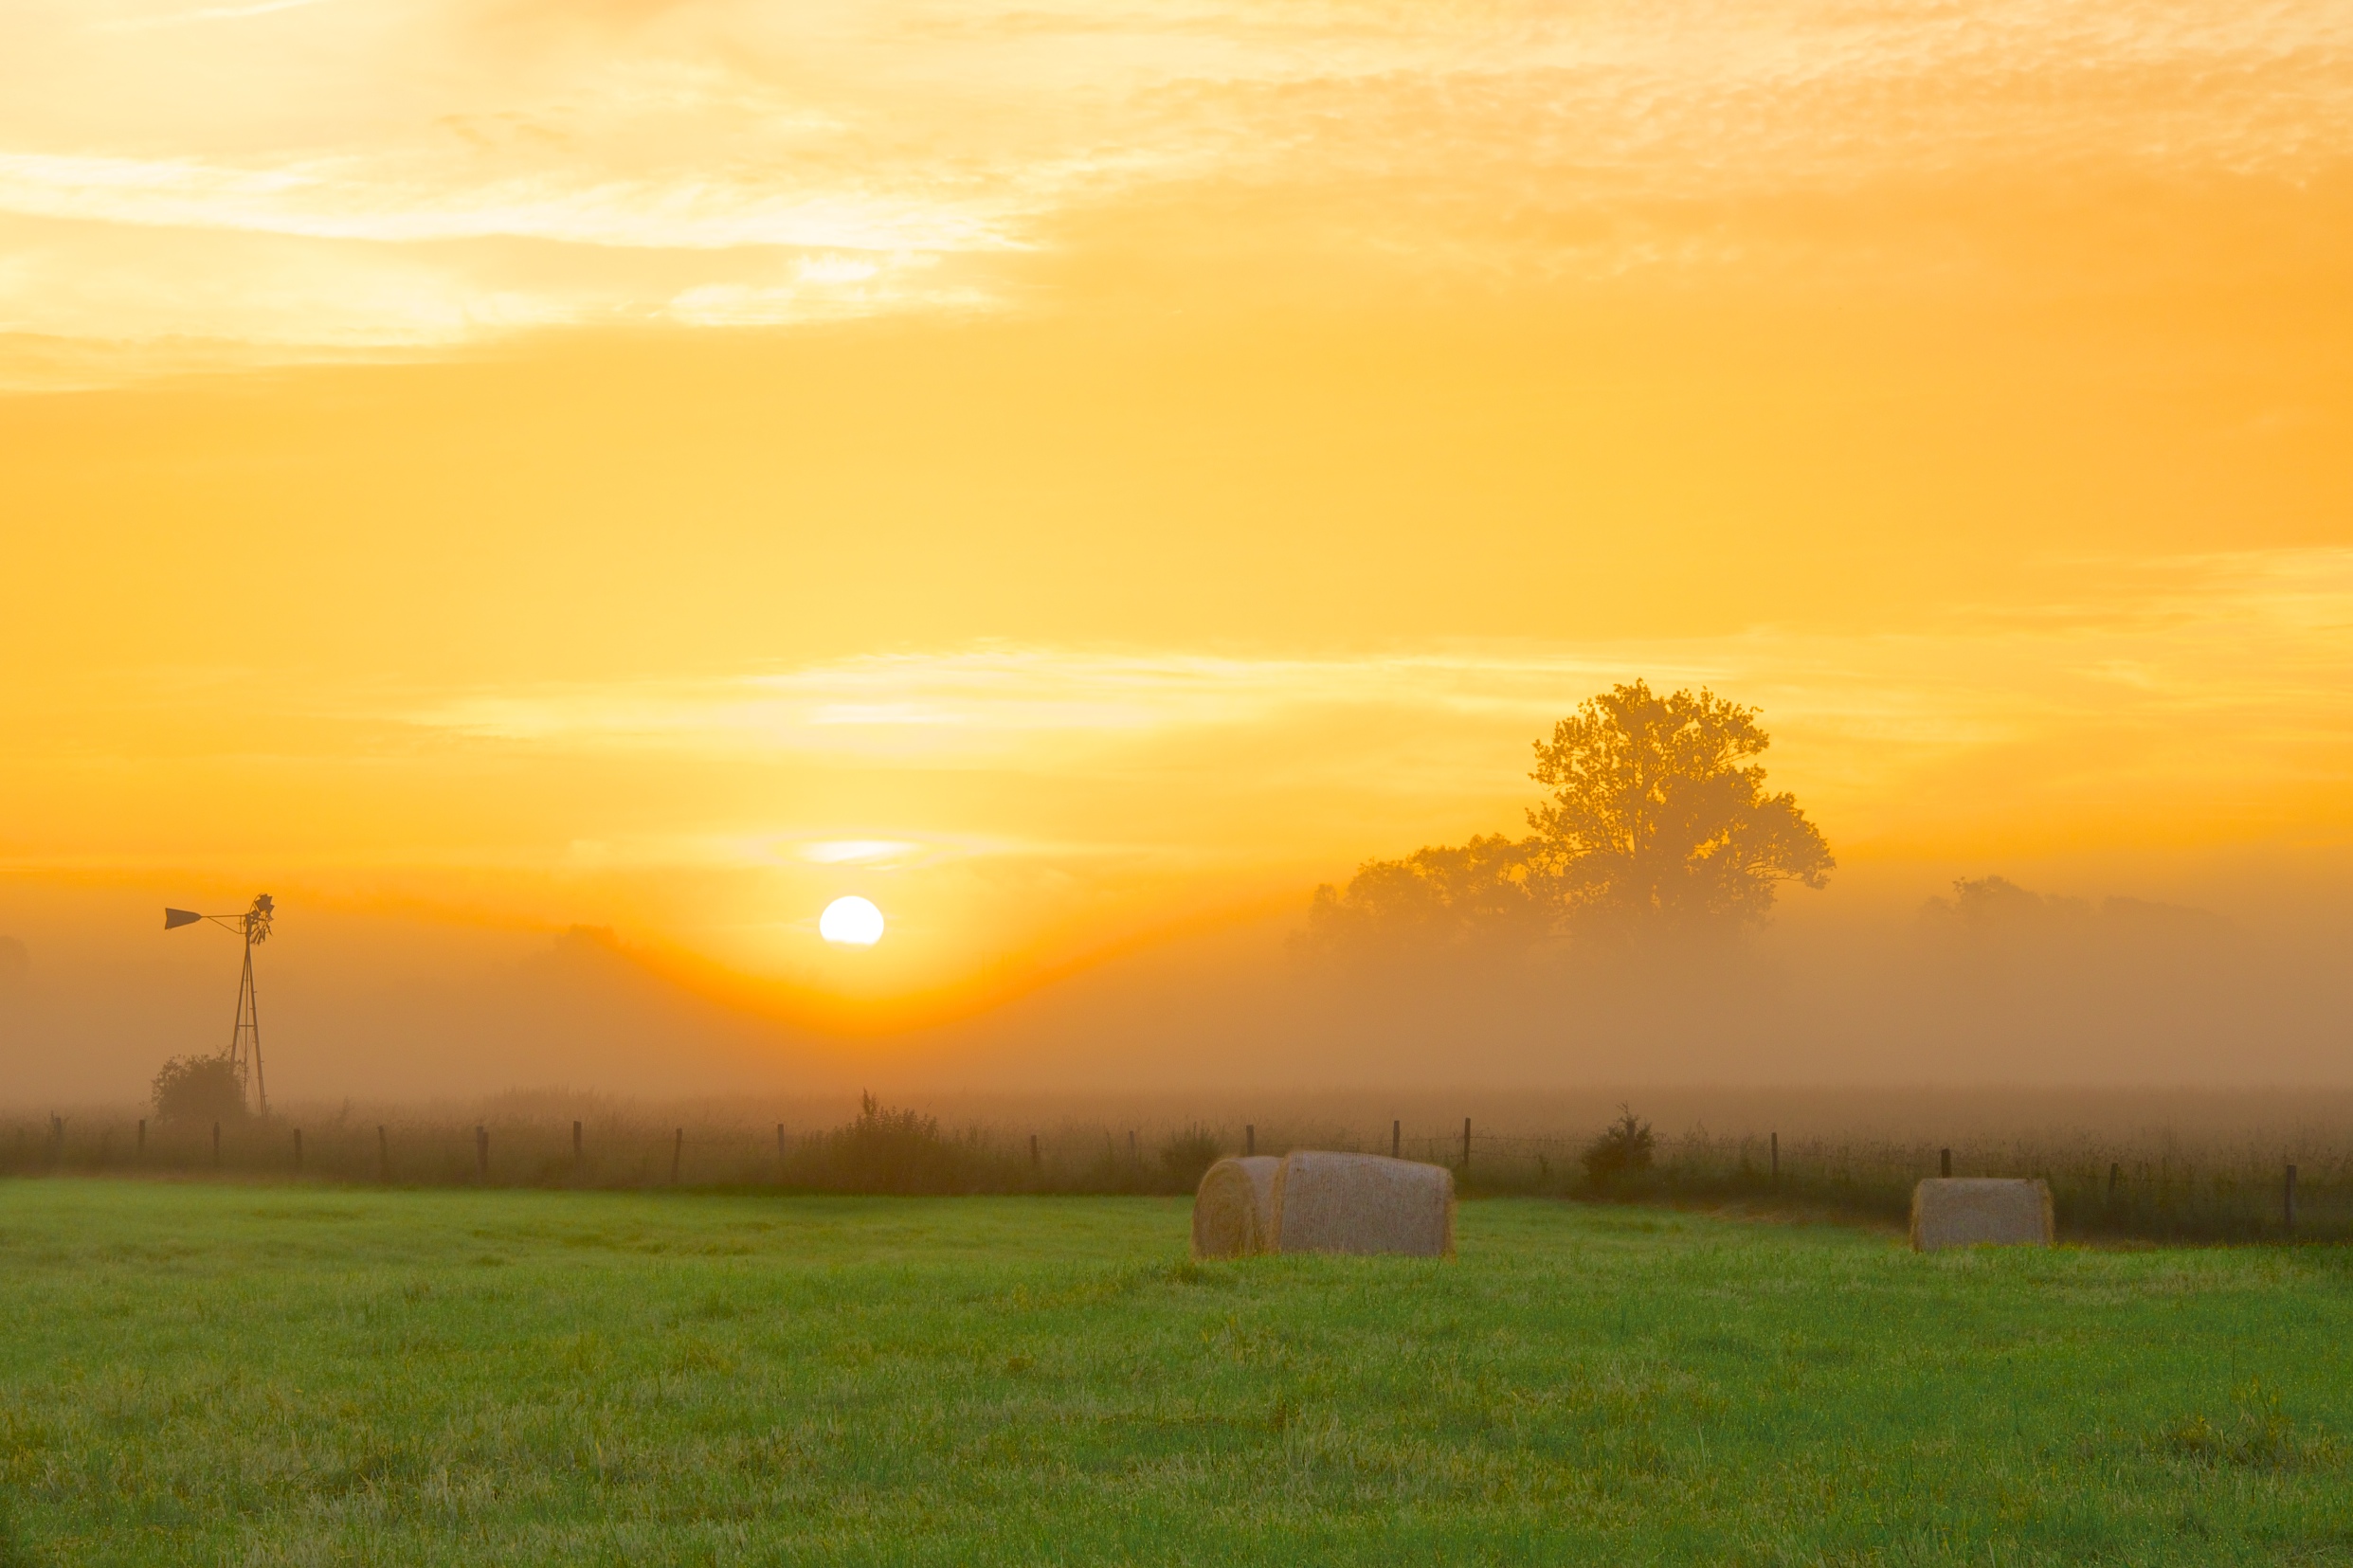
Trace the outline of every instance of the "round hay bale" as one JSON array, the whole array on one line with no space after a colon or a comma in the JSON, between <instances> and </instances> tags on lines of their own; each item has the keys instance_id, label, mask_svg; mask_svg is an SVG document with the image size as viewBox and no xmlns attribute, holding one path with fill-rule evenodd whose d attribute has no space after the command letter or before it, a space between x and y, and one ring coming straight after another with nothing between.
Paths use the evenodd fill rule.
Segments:
<instances>
[{"instance_id":1,"label":"round hay bale","mask_svg":"<svg viewBox=\"0 0 2353 1568\"><path fill-rule=\"evenodd\" d=\"M1281 1161L1273 1157L1222 1158L1209 1167L1197 1189L1192 1219L1192 1253L1195 1258L1235 1257L1271 1251L1273 1235L1272 1199L1274 1181Z\"/></svg>"},{"instance_id":2,"label":"round hay bale","mask_svg":"<svg viewBox=\"0 0 2353 1568\"><path fill-rule=\"evenodd\" d=\"M2054 1238L2053 1201L2047 1184L2039 1179L1936 1178L1921 1180L1914 1188L1910 1220L1910 1242L1915 1251L1925 1252L1976 1245L2052 1246Z\"/></svg>"},{"instance_id":3,"label":"round hay bale","mask_svg":"<svg viewBox=\"0 0 2353 1568\"><path fill-rule=\"evenodd\" d=\"M1322 1151L1296 1151L1285 1157L1275 1180L1272 1204L1274 1250L1284 1253L1393 1253L1420 1256L1454 1255L1454 1180L1446 1167L1380 1156Z\"/></svg>"}]
</instances>

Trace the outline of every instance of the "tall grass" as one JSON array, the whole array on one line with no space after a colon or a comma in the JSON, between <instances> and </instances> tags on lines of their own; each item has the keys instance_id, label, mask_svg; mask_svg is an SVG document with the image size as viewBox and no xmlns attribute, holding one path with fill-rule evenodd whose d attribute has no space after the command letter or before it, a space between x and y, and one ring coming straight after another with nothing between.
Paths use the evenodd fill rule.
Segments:
<instances>
[{"instance_id":1,"label":"tall grass","mask_svg":"<svg viewBox=\"0 0 2353 1568\"><path fill-rule=\"evenodd\" d=\"M1188 1194L1214 1157L1243 1150L1244 1128L1190 1122L1126 1127L1075 1119L1033 1127L979 1124L949 1128L925 1112L867 1098L849 1121L816 1128L709 1118L693 1122L598 1101L574 1119L526 1101L495 1106L475 1119L445 1113L313 1113L221 1124L216 1158L213 1126L148 1122L143 1140L133 1113L0 1119L0 1175L109 1174L392 1184L634 1188L669 1185L883 1194ZM2353 1140L2310 1129L2278 1133L2090 1130L1977 1135L1944 1144L1919 1138L1782 1137L1776 1169L1771 1132L1661 1134L1648 1169L1624 1169L1596 1181L1584 1159L1600 1126L1551 1134L1474 1132L1467 1154L1459 1128L1402 1138L1398 1152L1455 1168L1464 1195L1533 1195L1604 1201L1725 1205L1902 1224L1915 1181L1937 1173L1948 1146L1955 1175L2039 1176L2050 1182L2063 1237L2186 1242L2353 1239ZM1307 1146L1390 1152L1392 1132L1299 1122L1256 1126L1254 1144L1262 1154ZM2295 1223L2290 1230L2284 1204L2285 1167L2297 1166Z\"/></svg>"}]
</instances>

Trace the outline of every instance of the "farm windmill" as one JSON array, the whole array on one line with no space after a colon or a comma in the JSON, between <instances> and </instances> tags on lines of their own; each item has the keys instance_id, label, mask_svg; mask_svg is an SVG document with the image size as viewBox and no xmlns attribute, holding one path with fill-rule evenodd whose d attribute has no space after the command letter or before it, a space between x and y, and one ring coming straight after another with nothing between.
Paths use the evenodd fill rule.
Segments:
<instances>
[{"instance_id":1,"label":"farm windmill","mask_svg":"<svg viewBox=\"0 0 2353 1568\"><path fill-rule=\"evenodd\" d=\"M206 921L242 934L245 946L232 1037L225 1055L243 1077L249 1072L260 1113L266 1116L266 1094L263 1083L253 960L253 948L268 940L275 910L272 896L262 892L247 910L236 915L212 915L169 908L165 911L165 930Z\"/></svg>"}]
</instances>

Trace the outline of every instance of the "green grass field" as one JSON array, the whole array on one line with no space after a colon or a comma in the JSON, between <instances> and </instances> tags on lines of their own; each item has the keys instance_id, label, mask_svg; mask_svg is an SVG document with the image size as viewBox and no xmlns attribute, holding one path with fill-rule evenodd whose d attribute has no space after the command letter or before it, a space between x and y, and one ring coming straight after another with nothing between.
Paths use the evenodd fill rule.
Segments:
<instances>
[{"instance_id":1,"label":"green grass field","mask_svg":"<svg viewBox=\"0 0 2353 1568\"><path fill-rule=\"evenodd\" d=\"M1186 1263L1186 1204L1163 1199L821 1199L751 1195L359 1190L55 1180L0 1182L0 1561L62 1563L1469 1562L2353 1562L2353 1253L2335 1248L1910 1254L1892 1234L1521 1199L1463 1205L1458 1260L1280 1259Z\"/></svg>"}]
</instances>

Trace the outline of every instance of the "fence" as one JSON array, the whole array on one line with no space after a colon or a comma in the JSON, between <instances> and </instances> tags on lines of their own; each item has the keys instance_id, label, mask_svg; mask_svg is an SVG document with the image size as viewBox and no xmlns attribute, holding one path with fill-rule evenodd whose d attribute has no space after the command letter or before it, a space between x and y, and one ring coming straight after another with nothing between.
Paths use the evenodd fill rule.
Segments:
<instances>
[{"instance_id":1,"label":"fence","mask_svg":"<svg viewBox=\"0 0 2353 1568\"><path fill-rule=\"evenodd\" d=\"M826 1129L541 1121L384 1122L260 1120L191 1125L131 1118L51 1118L0 1123L0 1176L137 1175L385 1184L614 1188L778 1186L847 1191L950 1192L1189 1193L1209 1157L1171 1164L1166 1141L1145 1142L1137 1129L1065 1127L1025 1133L982 1128L949 1134L921 1124Z\"/></svg>"},{"instance_id":2,"label":"fence","mask_svg":"<svg viewBox=\"0 0 2353 1568\"><path fill-rule=\"evenodd\" d=\"M1122 1128L1092 1126L943 1131L918 1116L887 1112L829 1129L626 1121L273 1120L187 1126L120 1115L0 1121L0 1175L117 1174L426 1186L774 1188L843 1192L1186 1194L1217 1154L1311 1146L1400 1155L1453 1167L1465 1196L1513 1194L1794 1210L1901 1224L1916 1180L1935 1174L2039 1176L2050 1182L2062 1235L2174 1241L2353 1240L2353 1147L2318 1134L2198 1144L2163 1134L1984 1139L1964 1144L1693 1133L1659 1140L1652 1164L1595 1182L1582 1162L1592 1134L1492 1133L1470 1126L1348 1127Z\"/></svg>"}]
</instances>

